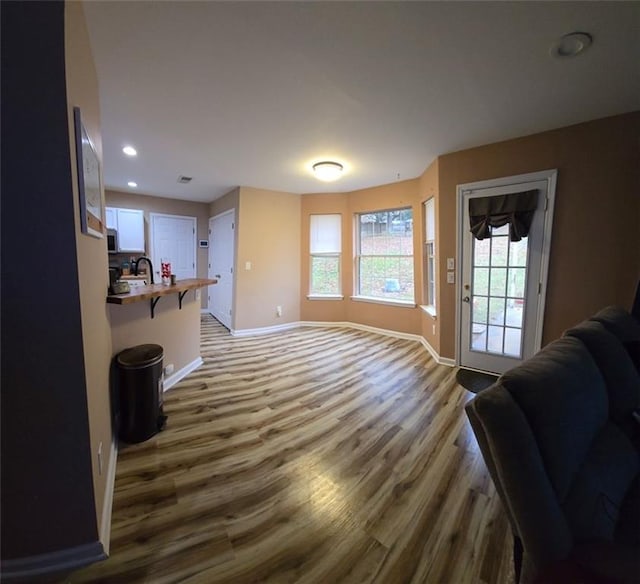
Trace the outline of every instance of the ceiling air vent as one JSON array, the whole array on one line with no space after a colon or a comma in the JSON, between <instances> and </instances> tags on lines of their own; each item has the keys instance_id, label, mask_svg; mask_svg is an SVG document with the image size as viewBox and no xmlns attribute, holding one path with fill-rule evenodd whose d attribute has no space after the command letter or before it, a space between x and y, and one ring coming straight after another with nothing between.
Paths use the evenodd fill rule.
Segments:
<instances>
[{"instance_id":1,"label":"ceiling air vent","mask_svg":"<svg viewBox=\"0 0 640 584\"><path fill-rule=\"evenodd\" d=\"M177 180L178 183L187 184L191 182L192 181L192 177L185 176L180 174Z\"/></svg>"}]
</instances>

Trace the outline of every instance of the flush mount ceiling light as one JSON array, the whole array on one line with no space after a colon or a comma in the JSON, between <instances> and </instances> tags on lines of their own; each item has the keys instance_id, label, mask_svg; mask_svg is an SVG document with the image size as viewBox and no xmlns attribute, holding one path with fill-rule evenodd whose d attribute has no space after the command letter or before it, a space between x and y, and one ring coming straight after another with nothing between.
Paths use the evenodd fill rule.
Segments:
<instances>
[{"instance_id":1,"label":"flush mount ceiling light","mask_svg":"<svg viewBox=\"0 0 640 584\"><path fill-rule=\"evenodd\" d=\"M589 33L581 32L574 32L565 35L551 45L549 52L552 57L563 59L566 58L574 57L582 53L591 46L593 39Z\"/></svg>"},{"instance_id":2,"label":"flush mount ceiling light","mask_svg":"<svg viewBox=\"0 0 640 584\"><path fill-rule=\"evenodd\" d=\"M343 165L337 162L329 161L324 161L313 164L312 168L317 178L322 181L329 182L337 180L341 177L343 170Z\"/></svg>"},{"instance_id":3,"label":"flush mount ceiling light","mask_svg":"<svg viewBox=\"0 0 640 584\"><path fill-rule=\"evenodd\" d=\"M129 145L128 145L124 147L123 148L123 152L128 156L136 156L137 154L137 152L135 148Z\"/></svg>"},{"instance_id":4,"label":"flush mount ceiling light","mask_svg":"<svg viewBox=\"0 0 640 584\"><path fill-rule=\"evenodd\" d=\"M132 181L127 182L128 186L134 188L138 186L136 182Z\"/></svg>"}]
</instances>

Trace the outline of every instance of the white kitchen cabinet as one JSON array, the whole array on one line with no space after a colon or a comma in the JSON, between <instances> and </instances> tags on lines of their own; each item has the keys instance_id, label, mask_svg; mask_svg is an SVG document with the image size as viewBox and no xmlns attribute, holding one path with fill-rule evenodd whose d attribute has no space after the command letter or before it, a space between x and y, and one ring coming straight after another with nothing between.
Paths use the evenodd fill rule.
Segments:
<instances>
[{"instance_id":1,"label":"white kitchen cabinet","mask_svg":"<svg viewBox=\"0 0 640 584\"><path fill-rule=\"evenodd\" d=\"M107 207L105 210L106 225L108 229L117 229L117 216L116 209Z\"/></svg>"},{"instance_id":2,"label":"white kitchen cabinet","mask_svg":"<svg viewBox=\"0 0 640 584\"><path fill-rule=\"evenodd\" d=\"M113 208L106 207L106 213L107 227L112 228L117 230L118 238L118 251L123 253L136 252L145 253L144 220L144 210ZM111 220L112 224L108 224Z\"/></svg>"}]
</instances>

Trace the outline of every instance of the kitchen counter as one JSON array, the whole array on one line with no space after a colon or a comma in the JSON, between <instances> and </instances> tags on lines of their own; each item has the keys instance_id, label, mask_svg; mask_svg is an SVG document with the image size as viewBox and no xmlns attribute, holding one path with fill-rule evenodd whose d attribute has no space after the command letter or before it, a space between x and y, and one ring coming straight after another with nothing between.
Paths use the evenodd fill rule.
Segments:
<instances>
[{"instance_id":1,"label":"kitchen counter","mask_svg":"<svg viewBox=\"0 0 640 584\"><path fill-rule=\"evenodd\" d=\"M196 278L192 279L178 280L175 285L157 284L133 287L129 293L107 296L106 302L112 304L129 304L173 294L180 294L192 289L201 288L218 283L215 279Z\"/></svg>"}]
</instances>

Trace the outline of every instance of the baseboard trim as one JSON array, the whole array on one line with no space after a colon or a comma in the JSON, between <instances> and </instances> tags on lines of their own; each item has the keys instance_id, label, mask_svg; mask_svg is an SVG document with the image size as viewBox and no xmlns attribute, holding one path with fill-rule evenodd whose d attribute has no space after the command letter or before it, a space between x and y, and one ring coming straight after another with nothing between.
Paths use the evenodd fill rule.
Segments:
<instances>
[{"instance_id":1,"label":"baseboard trim","mask_svg":"<svg viewBox=\"0 0 640 584\"><path fill-rule=\"evenodd\" d=\"M2 582L23 581L45 575L50 574L69 572L90 564L106 559L107 555L100 541L97 541L53 552L35 555L16 559L2 560L0 571L0 578Z\"/></svg>"},{"instance_id":2,"label":"baseboard trim","mask_svg":"<svg viewBox=\"0 0 640 584\"><path fill-rule=\"evenodd\" d=\"M108 556L110 549L110 544L111 522L117 460L118 446L117 438L112 442L110 452L105 489L105 494L103 504L100 533L100 540L104 549L104 553Z\"/></svg>"},{"instance_id":3,"label":"baseboard trim","mask_svg":"<svg viewBox=\"0 0 640 584\"><path fill-rule=\"evenodd\" d=\"M168 390L180 381L189 374L195 370L203 364L203 360L201 356L198 356L196 359L171 375L165 378L163 386L163 390L166 391Z\"/></svg>"},{"instance_id":4,"label":"baseboard trim","mask_svg":"<svg viewBox=\"0 0 640 584\"><path fill-rule=\"evenodd\" d=\"M250 336L254 336L273 333L300 327L301 326L299 320L294 322L286 323L279 325L249 329L231 329L230 332L232 336L241 337Z\"/></svg>"}]
</instances>

